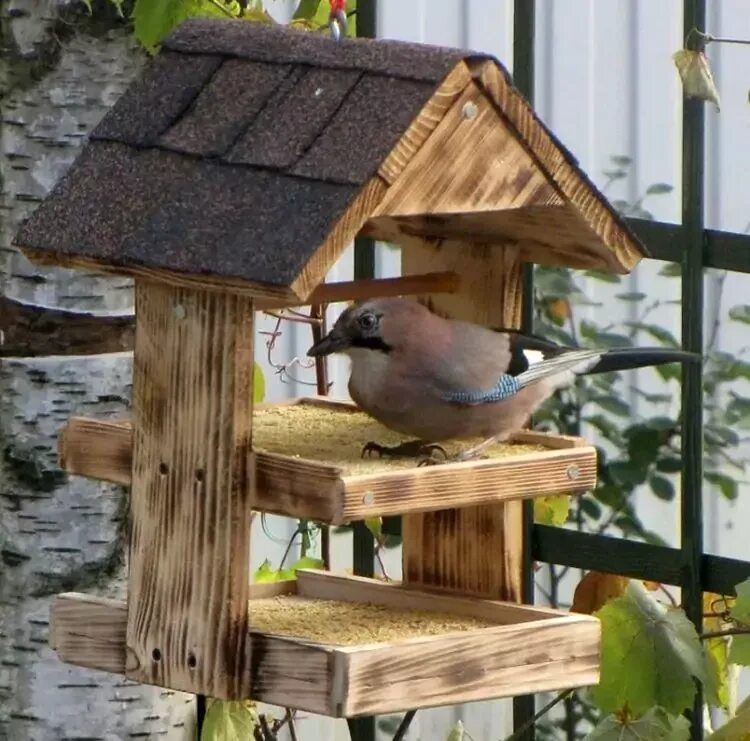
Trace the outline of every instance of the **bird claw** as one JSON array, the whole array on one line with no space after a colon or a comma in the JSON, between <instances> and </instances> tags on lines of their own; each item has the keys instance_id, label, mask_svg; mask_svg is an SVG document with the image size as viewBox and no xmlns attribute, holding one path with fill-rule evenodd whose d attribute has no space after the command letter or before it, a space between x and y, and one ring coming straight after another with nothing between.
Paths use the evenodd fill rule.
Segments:
<instances>
[{"instance_id":1,"label":"bird claw","mask_svg":"<svg viewBox=\"0 0 750 741\"><path fill-rule=\"evenodd\" d=\"M367 442L363 447L361 454L362 458L369 457L376 454L380 457L418 457L423 456L429 459L435 460L432 456L432 452L440 452L446 460L448 456L445 450L440 445L425 443L420 440L414 440L405 442L395 446L384 446L372 441Z\"/></svg>"}]
</instances>

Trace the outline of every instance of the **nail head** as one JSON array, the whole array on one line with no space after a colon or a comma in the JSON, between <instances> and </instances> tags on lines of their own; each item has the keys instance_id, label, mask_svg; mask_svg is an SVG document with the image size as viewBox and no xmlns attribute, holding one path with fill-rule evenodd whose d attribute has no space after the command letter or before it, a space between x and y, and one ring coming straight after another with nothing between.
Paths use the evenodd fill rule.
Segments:
<instances>
[{"instance_id":1,"label":"nail head","mask_svg":"<svg viewBox=\"0 0 750 741\"><path fill-rule=\"evenodd\" d=\"M476 104L472 102L468 102L463 105L462 114L465 119L471 119L475 118L478 113L478 108Z\"/></svg>"},{"instance_id":2,"label":"nail head","mask_svg":"<svg viewBox=\"0 0 750 741\"><path fill-rule=\"evenodd\" d=\"M567 470L567 475L570 480L576 480L581 477L581 472L579 466L575 465L570 465Z\"/></svg>"}]
</instances>

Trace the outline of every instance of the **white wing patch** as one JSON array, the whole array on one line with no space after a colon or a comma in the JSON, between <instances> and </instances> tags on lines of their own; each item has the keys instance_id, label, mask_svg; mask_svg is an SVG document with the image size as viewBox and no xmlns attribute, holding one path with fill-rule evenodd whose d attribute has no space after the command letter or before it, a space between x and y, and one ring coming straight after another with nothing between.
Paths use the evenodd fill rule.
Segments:
<instances>
[{"instance_id":1,"label":"white wing patch","mask_svg":"<svg viewBox=\"0 0 750 741\"><path fill-rule=\"evenodd\" d=\"M523 349L523 354L527 361L529 367L541 362L544 360L544 355L542 351L531 349Z\"/></svg>"}]
</instances>

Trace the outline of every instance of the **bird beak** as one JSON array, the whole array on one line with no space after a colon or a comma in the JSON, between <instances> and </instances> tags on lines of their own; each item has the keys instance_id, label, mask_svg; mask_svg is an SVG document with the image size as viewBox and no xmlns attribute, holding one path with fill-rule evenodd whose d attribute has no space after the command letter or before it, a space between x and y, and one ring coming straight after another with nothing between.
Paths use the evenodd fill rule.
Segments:
<instances>
[{"instance_id":1,"label":"bird beak","mask_svg":"<svg viewBox=\"0 0 750 741\"><path fill-rule=\"evenodd\" d=\"M348 345L348 339L343 335L339 333L334 329L318 342L313 345L307 352L307 355L311 357L320 357L343 351Z\"/></svg>"}]
</instances>

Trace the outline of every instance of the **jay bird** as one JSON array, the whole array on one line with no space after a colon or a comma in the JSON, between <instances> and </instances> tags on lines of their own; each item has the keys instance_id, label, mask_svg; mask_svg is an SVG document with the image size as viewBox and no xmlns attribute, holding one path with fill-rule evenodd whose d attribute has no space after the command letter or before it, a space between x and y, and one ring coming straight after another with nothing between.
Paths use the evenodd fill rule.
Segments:
<instances>
[{"instance_id":1,"label":"jay bird","mask_svg":"<svg viewBox=\"0 0 750 741\"><path fill-rule=\"evenodd\" d=\"M354 303L342 313L329 333L307 351L313 357L345 352L351 360L351 373L348 388L352 399L361 409L388 428L416 439L391 448L368 442L362 454L376 452L382 455L430 455L442 440L483 437L484 442L462 452L452 460L469 460L493 443L505 440L524 426L533 412L556 390L572 383L577 375L600 373L677 362L698 361L699 355L663 348L582 349L565 347L512 330L495 330L464 321L442 318L413 298L377 298Z\"/></svg>"}]
</instances>

